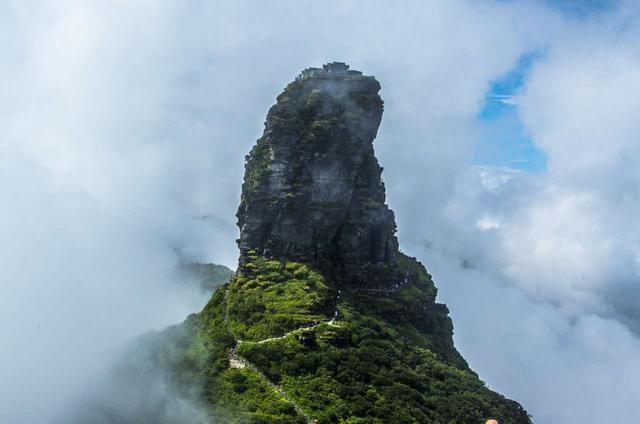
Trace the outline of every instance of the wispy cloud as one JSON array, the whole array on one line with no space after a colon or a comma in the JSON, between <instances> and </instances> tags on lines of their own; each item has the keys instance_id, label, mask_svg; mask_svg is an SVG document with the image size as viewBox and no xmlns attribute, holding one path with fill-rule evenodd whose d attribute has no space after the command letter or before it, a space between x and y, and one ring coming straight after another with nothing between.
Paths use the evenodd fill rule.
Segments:
<instances>
[{"instance_id":1,"label":"wispy cloud","mask_svg":"<svg viewBox=\"0 0 640 424\"><path fill-rule=\"evenodd\" d=\"M513 94L505 94L497 95L499 94L495 94L491 96L491 99L504 104L513 106L517 106L517 97Z\"/></svg>"},{"instance_id":2,"label":"wispy cloud","mask_svg":"<svg viewBox=\"0 0 640 424\"><path fill-rule=\"evenodd\" d=\"M140 333L178 320L198 307L171 274L179 255L235 265L236 255L234 224L245 155L261 131L265 113L285 84L306 67L339 58L380 79L386 107L376 149L383 167L391 207L396 211L403 249L420 257L432 273L456 323L456 342L472 365L491 386L522 402L539 422L587 423L632 422L636 417L639 342L627 301L637 294L639 228L637 222L638 119L638 25L631 19L638 7L629 2L603 17L572 20L541 3L456 1L441 2L410 1L392 9L384 1L328 3L272 2L87 2L3 3L0 7L0 113L0 190L6 207L0 209L1 312L3 348L0 352L0 422L49 422L64 404L87 390L107 365L115 348ZM518 66L521 57L544 48L548 54L534 62L515 99L510 91L496 91L493 101L517 107L534 143L548 155L549 169L536 175L507 168L472 166L479 109L491 84ZM474 267L462 267L465 258L473 258Z\"/></svg>"}]
</instances>

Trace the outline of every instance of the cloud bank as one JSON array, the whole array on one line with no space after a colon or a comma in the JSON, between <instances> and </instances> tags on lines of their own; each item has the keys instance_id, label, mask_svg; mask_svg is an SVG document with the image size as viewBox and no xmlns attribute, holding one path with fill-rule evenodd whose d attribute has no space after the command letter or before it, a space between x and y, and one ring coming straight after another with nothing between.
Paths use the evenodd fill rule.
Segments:
<instances>
[{"instance_id":1,"label":"cloud bank","mask_svg":"<svg viewBox=\"0 0 640 424\"><path fill-rule=\"evenodd\" d=\"M630 422L636 415L633 401L639 398L638 277L638 146L637 93L640 83L638 7L625 1L587 13L572 14L548 4L497 1L369 2L84 2L45 2L7 2L0 5L0 176L0 190L5 207L0 209L0 270L1 374L0 421L33 423L50 422L108 368L114 352L135 335L176 322L198 308L198 301L181 285L174 266L184 258L236 265L235 218L245 155L261 131L265 113L285 84L301 69L339 59L378 78L387 107L375 149L385 170L389 203L397 214L402 249L426 263L453 314L458 348L491 387L520 401L540 423ZM535 174L472 165L478 116L490 85L532 51L540 54L514 100L522 123L537 147L548 156L548 170Z\"/></svg>"}]
</instances>

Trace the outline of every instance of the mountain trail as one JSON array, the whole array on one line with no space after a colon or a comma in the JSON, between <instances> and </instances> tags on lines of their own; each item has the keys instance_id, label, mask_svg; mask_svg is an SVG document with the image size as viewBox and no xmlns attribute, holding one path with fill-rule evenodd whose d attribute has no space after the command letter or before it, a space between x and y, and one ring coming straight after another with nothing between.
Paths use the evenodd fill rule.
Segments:
<instances>
[{"instance_id":1,"label":"mountain trail","mask_svg":"<svg viewBox=\"0 0 640 424\"><path fill-rule=\"evenodd\" d=\"M308 423L312 424L318 421L313 419L297 404L295 400L291 398L281 386L274 383L255 365L242 356L237 350L237 346L242 343L247 343L260 344L285 338L293 333L307 331L325 323L337 327L335 320L339 311L336 310L333 318L328 321L315 324L311 326L302 327L291 331L281 336L254 342L242 341L234 338L236 344L229 353L229 368L241 369L248 368L257 374L268 385L275 390L283 398L287 401L292 404L298 414L305 418ZM225 289L224 296L225 305L224 310L224 321L229 332L233 335L228 323L228 289Z\"/></svg>"}]
</instances>

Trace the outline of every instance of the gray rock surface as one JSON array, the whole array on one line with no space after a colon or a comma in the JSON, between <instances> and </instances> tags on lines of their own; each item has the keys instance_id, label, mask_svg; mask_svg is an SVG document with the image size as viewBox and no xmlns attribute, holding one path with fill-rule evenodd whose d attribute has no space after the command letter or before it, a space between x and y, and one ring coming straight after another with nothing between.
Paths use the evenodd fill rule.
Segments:
<instances>
[{"instance_id":1,"label":"gray rock surface","mask_svg":"<svg viewBox=\"0 0 640 424\"><path fill-rule=\"evenodd\" d=\"M383 112L383 102L378 94L380 86L374 77L347 70L344 64L328 64L322 69L306 70L279 95L276 103L269 111L263 134L247 157L241 203L237 214L240 231L239 247L241 252L240 267L245 255L252 251L258 255L314 263L339 280L352 285L373 284L371 276L393 263L398 251L394 214L385 203L385 189L381 177L382 170L374 154L373 144Z\"/></svg>"}]
</instances>

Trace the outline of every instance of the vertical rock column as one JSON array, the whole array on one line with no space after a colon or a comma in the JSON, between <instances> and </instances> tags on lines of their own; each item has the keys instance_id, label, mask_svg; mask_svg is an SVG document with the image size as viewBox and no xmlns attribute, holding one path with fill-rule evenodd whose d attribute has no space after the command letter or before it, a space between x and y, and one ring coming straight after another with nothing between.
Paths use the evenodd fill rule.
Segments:
<instances>
[{"instance_id":1,"label":"vertical rock column","mask_svg":"<svg viewBox=\"0 0 640 424\"><path fill-rule=\"evenodd\" d=\"M393 263L398 251L394 214L385 203L385 191L381 176L382 170L374 154L373 144L383 114L383 102L379 96L380 84L372 77L348 70L348 66L329 64L322 70L305 71L285 88L268 114L264 132L247 157L241 203L237 213L240 238L238 242L241 254L240 267L249 251L267 257L313 263L348 284L366 285L372 272Z\"/></svg>"}]
</instances>

